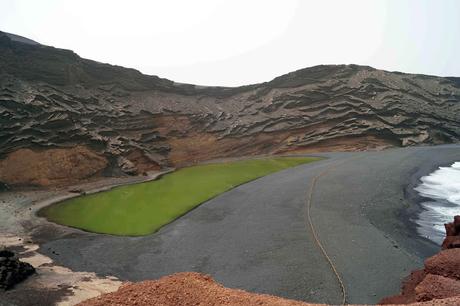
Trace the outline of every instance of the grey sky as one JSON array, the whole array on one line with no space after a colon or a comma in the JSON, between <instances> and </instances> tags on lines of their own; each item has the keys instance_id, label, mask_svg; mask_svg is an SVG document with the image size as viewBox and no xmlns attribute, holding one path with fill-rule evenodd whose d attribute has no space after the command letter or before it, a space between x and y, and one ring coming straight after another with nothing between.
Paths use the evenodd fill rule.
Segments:
<instances>
[{"instance_id":1,"label":"grey sky","mask_svg":"<svg viewBox=\"0 0 460 306\"><path fill-rule=\"evenodd\" d=\"M52 46L74 50L82 57L138 69L144 73L157 75L180 82L208 85L223 85L232 86L267 81L277 76L297 69L320 64L360 64L388 70L448 76L460 76L460 0L320 0L316 1L296 0L167 0L159 1L137 0L129 1L107 0L70 0L66 1L50 0L0 0L0 30L18 34Z\"/></svg>"}]
</instances>

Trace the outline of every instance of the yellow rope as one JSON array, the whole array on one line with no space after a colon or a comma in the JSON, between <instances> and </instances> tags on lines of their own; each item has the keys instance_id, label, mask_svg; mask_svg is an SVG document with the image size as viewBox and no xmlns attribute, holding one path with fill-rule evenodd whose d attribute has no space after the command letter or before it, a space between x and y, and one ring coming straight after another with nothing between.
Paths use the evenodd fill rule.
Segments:
<instances>
[{"instance_id":1,"label":"yellow rope","mask_svg":"<svg viewBox=\"0 0 460 306\"><path fill-rule=\"evenodd\" d=\"M316 185L317 180L322 176L328 173L333 167L331 166L318 174L314 177L310 186L309 195L307 198L307 220L315 241L315 242L319 248L329 264L332 270L336 277L341 288L342 298L342 305L345 305L347 301L347 295L344 283L333 262L327 253L318 236L315 228L312 221L311 216L311 212L312 200L314 189ZM334 167L338 166L340 164L336 164Z\"/></svg>"}]
</instances>

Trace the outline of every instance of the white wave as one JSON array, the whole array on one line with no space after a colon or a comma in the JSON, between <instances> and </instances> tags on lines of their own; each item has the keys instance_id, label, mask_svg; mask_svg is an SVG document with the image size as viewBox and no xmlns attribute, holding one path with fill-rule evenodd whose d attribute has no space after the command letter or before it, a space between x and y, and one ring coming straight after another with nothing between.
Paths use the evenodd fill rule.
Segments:
<instances>
[{"instance_id":1,"label":"white wave","mask_svg":"<svg viewBox=\"0 0 460 306\"><path fill-rule=\"evenodd\" d=\"M422 206L425 210L419 215L418 226L419 233L435 242L440 244L444 237L444 223L451 222L454 216L460 214L460 162L456 162L449 167L441 167L427 176L421 178L421 184L414 189L423 196L434 200L422 203Z\"/></svg>"},{"instance_id":2,"label":"white wave","mask_svg":"<svg viewBox=\"0 0 460 306\"><path fill-rule=\"evenodd\" d=\"M460 205L460 162L456 162L450 167L441 167L429 175L421 178L422 183L416 189L422 196L427 197L434 199L441 199L446 200L454 204Z\"/></svg>"}]
</instances>

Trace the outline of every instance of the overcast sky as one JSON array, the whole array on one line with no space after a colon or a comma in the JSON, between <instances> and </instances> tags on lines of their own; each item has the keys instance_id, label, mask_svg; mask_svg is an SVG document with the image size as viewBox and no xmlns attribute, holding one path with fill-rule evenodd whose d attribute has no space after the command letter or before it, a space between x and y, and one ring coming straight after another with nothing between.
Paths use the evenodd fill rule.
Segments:
<instances>
[{"instance_id":1,"label":"overcast sky","mask_svg":"<svg viewBox=\"0 0 460 306\"><path fill-rule=\"evenodd\" d=\"M315 1L301 0L165 0L161 1L145 0L120 1L116 0L40 0L0 0L0 30L28 37L44 44L73 50L82 57L138 69L144 73L156 75L180 82L208 85L220 85L233 86L267 81L279 75L302 68L322 64L360 64L388 70L448 76L460 76L460 1L456 0L319 0Z\"/></svg>"}]
</instances>

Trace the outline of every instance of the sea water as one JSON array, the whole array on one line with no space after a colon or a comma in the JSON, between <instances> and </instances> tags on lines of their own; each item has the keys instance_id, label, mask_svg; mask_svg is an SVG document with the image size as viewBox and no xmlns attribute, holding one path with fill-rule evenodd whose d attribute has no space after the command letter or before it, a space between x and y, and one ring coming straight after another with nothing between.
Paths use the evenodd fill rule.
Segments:
<instances>
[{"instance_id":1,"label":"sea water","mask_svg":"<svg viewBox=\"0 0 460 306\"><path fill-rule=\"evenodd\" d=\"M420 204L425 208L419 217L418 224L418 233L437 243L441 244L445 236L444 223L452 222L453 216L460 215L460 162L456 162L449 167L441 167L430 174L421 178L421 183L415 188L426 200Z\"/></svg>"}]
</instances>

